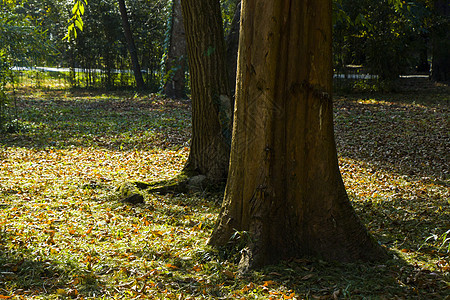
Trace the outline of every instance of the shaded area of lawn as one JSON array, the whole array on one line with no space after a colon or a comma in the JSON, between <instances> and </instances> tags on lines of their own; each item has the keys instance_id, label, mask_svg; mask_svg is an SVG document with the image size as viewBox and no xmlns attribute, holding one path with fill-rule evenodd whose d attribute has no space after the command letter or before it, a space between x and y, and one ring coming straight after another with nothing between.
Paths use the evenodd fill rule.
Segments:
<instances>
[{"instance_id":1,"label":"shaded area of lawn","mask_svg":"<svg viewBox=\"0 0 450 300\"><path fill-rule=\"evenodd\" d=\"M17 102L20 120L26 125L21 133L0 136L0 296L22 295L28 298L135 298L214 299L218 298L275 299L360 299L364 298L443 299L448 295L450 271L449 252L442 236L449 228L450 212L448 175L449 113L447 87L417 88L415 84L402 93L353 95L338 98L335 104L336 137L340 156L340 167L351 200L359 216L379 242L391 251L391 260L377 264L338 264L307 257L286 262L237 278L236 269L240 248L215 250L205 246L220 207L221 195L207 192L173 195L145 194L145 204L134 206L116 202L116 187L124 181L158 181L175 177L181 170L187 158L190 126L189 103L129 92L112 93L78 90L19 90ZM238 233L234 238L245 239L245 233Z\"/></svg>"},{"instance_id":2,"label":"shaded area of lawn","mask_svg":"<svg viewBox=\"0 0 450 300\"><path fill-rule=\"evenodd\" d=\"M13 134L2 138L2 142L11 145L36 148L52 147L58 149L70 147L98 147L114 150L133 149L178 148L182 146L188 146L190 127L190 113L188 101L176 101L169 99L165 99L152 95L140 95L129 92L104 93L97 91L88 92L81 90L57 90L43 91L36 93L24 89L18 91L17 109L23 126L20 134Z\"/></svg>"},{"instance_id":3,"label":"shaded area of lawn","mask_svg":"<svg viewBox=\"0 0 450 300\"><path fill-rule=\"evenodd\" d=\"M450 126L449 122L450 106L446 101L439 105L431 105L416 103L407 104L390 101L385 97L370 96L366 98L355 98L340 99L335 102L337 111L336 120L337 141L341 156L347 157L357 160L362 160L370 163L376 168L387 170L415 178L427 177L434 180L440 180L442 184L450 179L448 164L449 159L448 150L450 143Z\"/></svg>"}]
</instances>

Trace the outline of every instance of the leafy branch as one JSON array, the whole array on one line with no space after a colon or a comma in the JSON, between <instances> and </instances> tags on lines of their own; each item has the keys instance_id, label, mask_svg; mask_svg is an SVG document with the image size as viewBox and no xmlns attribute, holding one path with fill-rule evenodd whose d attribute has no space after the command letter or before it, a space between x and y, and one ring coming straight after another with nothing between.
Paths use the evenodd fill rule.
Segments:
<instances>
[{"instance_id":1,"label":"leafy branch","mask_svg":"<svg viewBox=\"0 0 450 300\"><path fill-rule=\"evenodd\" d=\"M68 31L63 40L67 39L69 42L72 36L76 39L77 37L77 32L76 28L78 28L81 32L83 29L84 24L82 18L84 14L85 10L85 6L87 6L87 0L74 0L74 5L72 9L72 17L67 21L69 22Z\"/></svg>"}]
</instances>

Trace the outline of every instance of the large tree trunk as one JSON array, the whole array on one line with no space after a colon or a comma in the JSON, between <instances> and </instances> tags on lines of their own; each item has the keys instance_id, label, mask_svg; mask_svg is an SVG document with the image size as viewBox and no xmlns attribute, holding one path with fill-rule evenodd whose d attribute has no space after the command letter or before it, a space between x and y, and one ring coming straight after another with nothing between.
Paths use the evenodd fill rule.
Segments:
<instances>
[{"instance_id":1,"label":"large tree trunk","mask_svg":"<svg viewBox=\"0 0 450 300\"><path fill-rule=\"evenodd\" d=\"M143 79L142 75L135 45L132 33L129 22L126 8L124 0L118 0L119 6L122 22L123 29L132 63L134 75L136 83L138 89L143 89L145 85Z\"/></svg>"},{"instance_id":2,"label":"large tree trunk","mask_svg":"<svg viewBox=\"0 0 450 300\"><path fill-rule=\"evenodd\" d=\"M271 1L243 0L234 123L229 175L223 204L217 226L209 241L211 245L219 246L227 243L235 231L249 231L252 241L242 257L241 270L276 262L281 259L311 255L321 256L326 259L345 261L380 259L386 254L371 238L359 220L350 204L339 170L333 128L332 84L331 21L331 0L305 1L275 0Z\"/></svg>"},{"instance_id":3,"label":"large tree trunk","mask_svg":"<svg viewBox=\"0 0 450 300\"><path fill-rule=\"evenodd\" d=\"M173 0L172 17L169 48L166 63L166 71L168 72L167 79L164 86L164 92L168 97L175 98L186 98L185 87L186 54L186 41L182 15L181 0Z\"/></svg>"},{"instance_id":4,"label":"large tree trunk","mask_svg":"<svg viewBox=\"0 0 450 300\"><path fill-rule=\"evenodd\" d=\"M220 5L218 0L182 0L183 17L187 41L192 101L192 134L190 154L185 170L191 170L207 176L211 181L225 181L228 168L231 135L231 113L230 94L225 63L225 48Z\"/></svg>"},{"instance_id":5,"label":"large tree trunk","mask_svg":"<svg viewBox=\"0 0 450 300\"><path fill-rule=\"evenodd\" d=\"M440 82L450 81L450 0L434 0L435 23L436 22L432 30L433 45L432 56L432 69L431 76L432 80Z\"/></svg>"}]
</instances>

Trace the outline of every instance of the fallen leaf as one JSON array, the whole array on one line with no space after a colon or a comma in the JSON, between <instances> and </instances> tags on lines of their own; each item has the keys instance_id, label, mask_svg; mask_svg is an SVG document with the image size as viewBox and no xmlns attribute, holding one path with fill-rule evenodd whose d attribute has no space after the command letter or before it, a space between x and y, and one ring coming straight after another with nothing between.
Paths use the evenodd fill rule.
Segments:
<instances>
[{"instance_id":1,"label":"fallen leaf","mask_svg":"<svg viewBox=\"0 0 450 300\"><path fill-rule=\"evenodd\" d=\"M306 275L301 278L303 280L307 280L312 278L313 276L314 278L314 274L311 273L311 274Z\"/></svg>"}]
</instances>

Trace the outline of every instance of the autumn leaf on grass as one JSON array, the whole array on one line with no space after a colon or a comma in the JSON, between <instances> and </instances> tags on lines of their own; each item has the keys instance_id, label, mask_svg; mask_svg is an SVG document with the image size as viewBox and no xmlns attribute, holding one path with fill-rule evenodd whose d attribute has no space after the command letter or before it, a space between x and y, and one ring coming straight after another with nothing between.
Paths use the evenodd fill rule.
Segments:
<instances>
[{"instance_id":1,"label":"autumn leaf on grass","mask_svg":"<svg viewBox=\"0 0 450 300\"><path fill-rule=\"evenodd\" d=\"M250 283L243 288L242 287L242 292L246 292L250 290L253 290L255 288L255 284L252 282L250 282Z\"/></svg>"},{"instance_id":2,"label":"autumn leaf on grass","mask_svg":"<svg viewBox=\"0 0 450 300\"><path fill-rule=\"evenodd\" d=\"M304 276L303 275L302 280L307 280L312 278L313 276L314 278L314 274L309 274Z\"/></svg>"},{"instance_id":3,"label":"autumn leaf on grass","mask_svg":"<svg viewBox=\"0 0 450 300\"><path fill-rule=\"evenodd\" d=\"M0 299L9 299L13 297L14 296L8 296L0 295Z\"/></svg>"},{"instance_id":4,"label":"autumn leaf on grass","mask_svg":"<svg viewBox=\"0 0 450 300\"><path fill-rule=\"evenodd\" d=\"M154 236L159 237L163 236L163 232L156 230L150 232L154 235Z\"/></svg>"},{"instance_id":5,"label":"autumn leaf on grass","mask_svg":"<svg viewBox=\"0 0 450 300\"><path fill-rule=\"evenodd\" d=\"M68 232L70 233L68 234L75 235L76 232L74 228L73 227L72 225L71 227L70 227Z\"/></svg>"},{"instance_id":6,"label":"autumn leaf on grass","mask_svg":"<svg viewBox=\"0 0 450 300\"><path fill-rule=\"evenodd\" d=\"M71 282L69 282L69 284L74 285L79 285L77 284L81 283L81 281L77 275L76 278L75 276Z\"/></svg>"},{"instance_id":7,"label":"autumn leaf on grass","mask_svg":"<svg viewBox=\"0 0 450 300\"><path fill-rule=\"evenodd\" d=\"M289 295L284 295L283 299L293 299L295 297L295 293L293 292Z\"/></svg>"},{"instance_id":8,"label":"autumn leaf on grass","mask_svg":"<svg viewBox=\"0 0 450 300\"><path fill-rule=\"evenodd\" d=\"M76 289L69 289L67 293L67 295L73 298L77 297L79 293L78 292Z\"/></svg>"},{"instance_id":9,"label":"autumn leaf on grass","mask_svg":"<svg viewBox=\"0 0 450 300\"><path fill-rule=\"evenodd\" d=\"M234 273L228 270L224 270L223 273L225 276L231 279L234 279L235 275Z\"/></svg>"},{"instance_id":10,"label":"autumn leaf on grass","mask_svg":"<svg viewBox=\"0 0 450 300\"><path fill-rule=\"evenodd\" d=\"M91 226L86 232L85 234L87 235L91 233L94 226Z\"/></svg>"},{"instance_id":11,"label":"autumn leaf on grass","mask_svg":"<svg viewBox=\"0 0 450 300\"><path fill-rule=\"evenodd\" d=\"M55 242L53 238L56 232L54 231L56 230L49 230L45 229L44 232L45 233L49 234L49 236L46 240L46 242L48 245L52 245L56 243Z\"/></svg>"},{"instance_id":12,"label":"autumn leaf on grass","mask_svg":"<svg viewBox=\"0 0 450 300\"><path fill-rule=\"evenodd\" d=\"M192 230L194 231L198 230L202 230L201 229L203 225L202 222L199 222L197 225L193 226Z\"/></svg>"},{"instance_id":13,"label":"autumn leaf on grass","mask_svg":"<svg viewBox=\"0 0 450 300\"><path fill-rule=\"evenodd\" d=\"M197 272L200 272L202 269L202 265L195 265L192 269Z\"/></svg>"},{"instance_id":14,"label":"autumn leaf on grass","mask_svg":"<svg viewBox=\"0 0 450 300\"><path fill-rule=\"evenodd\" d=\"M50 235L50 237L53 237L55 235L56 231L54 230L44 229L44 230L43 232Z\"/></svg>"},{"instance_id":15,"label":"autumn leaf on grass","mask_svg":"<svg viewBox=\"0 0 450 300\"><path fill-rule=\"evenodd\" d=\"M167 266L165 267L172 269L178 269L178 267L169 263L165 265Z\"/></svg>"},{"instance_id":16,"label":"autumn leaf on grass","mask_svg":"<svg viewBox=\"0 0 450 300\"><path fill-rule=\"evenodd\" d=\"M267 287L267 286L276 284L276 282L270 280L268 281L264 281L264 284L261 286Z\"/></svg>"}]
</instances>

